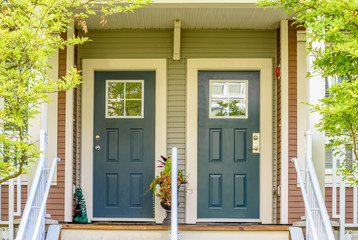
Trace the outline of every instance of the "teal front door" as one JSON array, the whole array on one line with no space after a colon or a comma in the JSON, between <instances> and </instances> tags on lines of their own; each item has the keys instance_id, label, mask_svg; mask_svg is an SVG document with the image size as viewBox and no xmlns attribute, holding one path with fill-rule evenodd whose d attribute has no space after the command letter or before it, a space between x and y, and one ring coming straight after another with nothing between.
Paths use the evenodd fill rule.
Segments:
<instances>
[{"instance_id":1,"label":"teal front door","mask_svg":"<svg viewBox=\"0 0 358 240\"><path fill-rule=\"evenodd\" d=\"M259 178L260 174L259 165L260 158L258 153L254 153L252 143L253 133L259 133L260 127L260 72L256 71L200 71L198 77L198 214L198 218L233 219L259 219Z\"/></svg>"},{"instance_id":2,"label":"teal front door","mask_svg":"<svg viewBox=\"0 0 358 240\"><path fill-rule=\"evenodd\" d=\"M145 194L154 176L155 122L155 72L147 71L132 72L120 71L95 71L94 104L93 180L93 218L119 218L128 219L153 218L152 193Z\"/></svg>"}]
</instances>

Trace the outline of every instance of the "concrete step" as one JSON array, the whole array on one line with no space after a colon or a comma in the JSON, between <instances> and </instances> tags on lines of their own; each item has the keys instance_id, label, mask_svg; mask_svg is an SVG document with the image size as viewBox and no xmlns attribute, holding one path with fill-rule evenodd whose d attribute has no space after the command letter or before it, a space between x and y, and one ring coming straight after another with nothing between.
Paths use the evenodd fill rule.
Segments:
<instances>
[{"instance_id":1,"label":"concrete step","mask_svg":"<svg viewBox=\"0 0 358 240\"><path fill-rule=\"evenodd\" d=\"M111 223L107 224L102 223L100 224L63 224L62 226L60 239L67 240L92 240L96 239L107 240L113 240L117 239L124 240L168 240L169 238L170 227L166 226L151 224L115 224ZM268 240L289 240L289 225L253 225L249 226L237 225L201 225L179 225L180 240L255 240L263 239Z\"/></svg>"}]
</instances>

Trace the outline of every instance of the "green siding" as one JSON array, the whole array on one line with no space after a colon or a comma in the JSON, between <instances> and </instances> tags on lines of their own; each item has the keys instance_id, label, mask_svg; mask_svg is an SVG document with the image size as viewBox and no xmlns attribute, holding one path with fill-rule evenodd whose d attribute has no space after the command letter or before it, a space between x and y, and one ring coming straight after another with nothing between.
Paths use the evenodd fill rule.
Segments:
<instances>
[{"instance_id":1,"label":"green siding","mask_svg":"<svg viewBox=\"0 0 358 240\"><path fill-rule=\"evenodd\" d=\"M168 77L167 85L168 89L168 105L167 109L168 119L168 137L167 142L169 155L170 149L174 146L178 148L178 153L179 169L185 170L185 127L186 113L185 109L186 103L186 58L269 58L276 59L276 31L224 30L183 30L181 41L181 54L182 60L178 61L172 61L172 40L173 36L171 30L159 30L137 31L133 30L111 31L96 31L90 30L86 36L93 40L79 47L80 64L84 58L168 58L168 67L167 71ZM180 190L179 197L180 206L179 209L179 222L184 222L184 192Z\"/></svg>"}]
</instances>

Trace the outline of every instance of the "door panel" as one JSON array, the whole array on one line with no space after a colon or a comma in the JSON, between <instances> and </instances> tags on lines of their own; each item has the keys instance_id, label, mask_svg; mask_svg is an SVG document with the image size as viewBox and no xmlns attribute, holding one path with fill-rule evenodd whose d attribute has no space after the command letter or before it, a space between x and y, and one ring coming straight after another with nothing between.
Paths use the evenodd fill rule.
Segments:
<instances>
[{"instance_id":1,"label":"door panel","mask_svg":"<svg viewBox=\"0 0 358 240\"><path fill-rule=\"evenodd\" d=\"M198 78L198 172L198 218L230 218L259 219L259 153L252 153L252 133L259 133L260 93L260 73L256 71L200 71Z\"/></svg>"},{"instance_id":2,"label":"door panel","mask_svg":"<svg viewBox=\"0 0 358 240\"><path fill-rule=\"evenodd\" d=\"M145 194L154 176L155 122L155 72L142 71L138 72L124 71L95 71L94 123L94 146L100 146L94 149L93 182L93 217L98 218L153 218L152 193Z\"/></svg>"}]
</instances>

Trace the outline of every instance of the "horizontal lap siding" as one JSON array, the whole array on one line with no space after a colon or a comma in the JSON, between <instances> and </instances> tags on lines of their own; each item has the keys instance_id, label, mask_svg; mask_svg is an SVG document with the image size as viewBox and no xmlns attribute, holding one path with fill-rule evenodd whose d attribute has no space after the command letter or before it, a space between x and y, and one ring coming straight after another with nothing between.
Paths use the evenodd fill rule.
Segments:
<instances>
[{"instance_id":1,"label":"horizontal lap siding","mask_svg":"<svg viewBox=\"0 0 358 240\"><path fill-rule=\"evenodd\" d=\"M64 193L65 171L65 137L66 99L66 92L58 92L58 117L57 146L57 154L61 161L57 163L57 186L51 186L49 195L47 203L47 207L46 211L50 214L52 219L59 221L64 221ZM59 49L59 68L58 77L60 78L66 75L66 59L67 49ZM62 34L62 38L66 38L66 34Z\"/></svg>"},{"instance_id":2,"label":"horizontal lap siding","mask_svg":"<svg viewBox=\"0 0 358 240\"><path fill-rule=\"evenodd\" d=\"M9 206L9 189L8 185L1 185L1 219L2 221L6 221L8 220ZM27 185L23 185L22 187L21 185L21 216L24 210L27 198L27 191L28 187ZM17 185L15 185L14 190L14 208L13 212L17 210ZM21 217L14 217L15 219Z\"/></svg>"},{"instance_id":3,"label":"horizontal lap siding","mask_svg":"<svg viewBox=\"0 0 358 240\"><path fill-rule=\"evenodd\" d=\"M215 30L187 30L182 32L182 56L185 58L276 58L276 31L251 31L235 30L229 31L221 30L223 31Z\"/></svg>"},{"instance_id":4,"label":"horizontal lap siding","mask_svg":"<svg viewBox=\"0 0 358 240\"><path fill-rule=\"evenodd\" d=\"M178 147L178 169L185 171L185 122L186 116L185 109L186 103L185 99L186 93L186 66L185 61L175 61L169 60L168 69L168 153L170 156L172 147ZM178 216L180 223L184 222L184 209L185 195L183 187L179 192L179 196L178 200L181 204L178 210Z\"/></svg>"},{"instance_id":5,"label":"horizontal lap siding","mask_svg":"<svg viewBox=\"0 0 358 240\"><path fill-rule=\"evenodd\" d=\"M300 188L297 187L297 174L293 162L289 161L289 160L297 156L297 30L296 26L292 26L292 21L289 22L288 37L289 68L288 97L289 95L288 104L289 104L288 109L289 110L288 117L288 127L289 125L288 134L289 134L288 139L289 141L288 146L289 163L288 170L288 191L289 189L288 198L288 223L291 224L294 222L301 220L301 216L305 216L305 211L304 204Z\"/></svg>"},{"instance_id":6,"label":"horizontal lap siding","mask_svg":"<svg viewBox=\"0 0 358 240\"><path fill-rule=\"evenodd\" d=\"M354 204L353 197L353 188L346 188L345 201L345 207L346 205L345 211L346 223L351 224L349 223L353 223L353 202ZM326 187L325 190L325 202L327 209L327 211L331 221L334 221L339 222L339 219L335 218L332 218L332 206L333 208L332 199L332 193L333 195L332 187ZM340 213L339 206L339 196L340 196L339 192L339 188L337 188L337 192L336 196L337 202L337 211L338 215Z\"/></svg>"},{"instance_id":7,"label":"horizontal lap siding","mask_svg":"<svg viewBox=\"0 0 358 240\"><path fill-rule=\"evenodd\" d=\"M178 147L178 153L179 169L185 170L185 146L186 133L185 129L186 113L186 58L271 58L276 59L276 31L210 31L204 30L200 31L188 30L183 30L181 40L181 50L182 60L178 61L171 60L172 56L172 31L157 31L153 30L147 31L138 31L128 30L126 31L90 31L87 35L92 41L80 46L79 53L80 63L83 59L104 58L168 58L167 74L168 78L167 84L168 94L167 110L168 124L167 132L168 136L167 143L169 155L172 147ZM179 196L180 207L179 208L179 223L184 222L184 191L180 191Z\"/></svg>"},{"instance_id":8,"label":"horizontal lap siding","mask_svg":"<svg viewBox=\"0 0 358 240\"><path fill-rule=\"evenodd\" d=\"M129 30L127 31L89 31L87 35L82 35L90 38L92 41L80 46L79 52L80 62L81 64L82 59L105 58L168 58L171 56L172 48L172 31L135 31Z\"/></svg>"}]
</instances>

